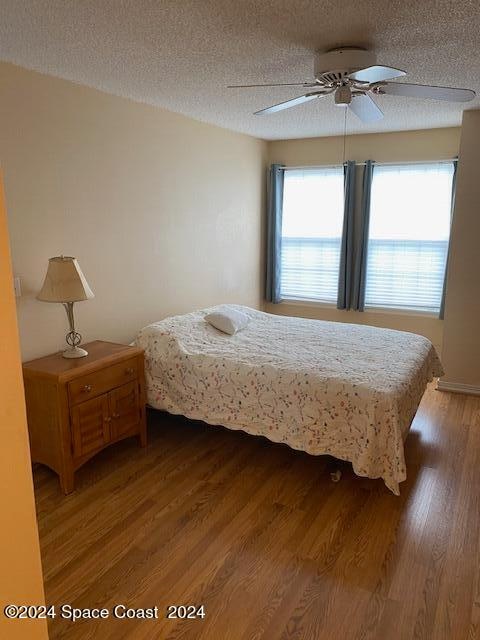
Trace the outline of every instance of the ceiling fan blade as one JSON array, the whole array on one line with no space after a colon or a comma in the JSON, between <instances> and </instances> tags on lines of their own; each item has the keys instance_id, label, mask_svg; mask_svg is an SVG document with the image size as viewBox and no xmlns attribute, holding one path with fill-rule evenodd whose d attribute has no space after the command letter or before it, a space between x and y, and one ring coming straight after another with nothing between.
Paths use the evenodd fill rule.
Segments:
<instances>
[{"instance_id":1,"label":"ceiling fan blade","mask_svg":"<svg viewBox=\"0 0 480 640\"><path fill-rule=\"evenodd\" d=\"M475 91L468 89L444 87L404 83L394 83L386 82L378 85L378 93L383 94L409 97L420 98L428 98L447 101L458 102L466 102L475 98Z\"/></svg>"},{"instance_id":2,"label":"ceiling fan blade","mask_svg":"<svg viewBox=\"0 0 480 640\"><path fill-rule=\"evenodd\" d=\"M373 83L388 80L406 75L406 72L402 70L390 67L379 65L374 65L348 74L348 77L353 80L360 82Z\"/></svg>"},{"instance_id":3,"label":"ceiling fan blade","mask_svg":"<svg viewBox=\"0 0 480 640\"><path fill-rule=\"evenodd\" d=\"M263 115L276 112L296 106L331 93L330 90L326 92L319 92L309 93L274 105L261 110L254 113L254 115Z\"/></svg>"},{"instance_id":4,"label":"ceiling fan blade","mask_svg":"<svg viewBox=\"0 0 480 640\"><path fill-rule=\"evenodd\" d=\"M299 83L283 83L261 84L237 85L229 85L226 87L230 89L233 88L248 88L269 87L295 86L302 86L307 88L312 87L322 86L317 82L301 82Z\"/></svg>"},{"instance_id":5,"label":"ceiling fan blade","mask_svg":"<svg viewBox=\"0 0 480 640\"><path fill-rule=\"evenodd\" d=\"M366 123L375 122L383 118L383 113L372 98L369 95L362 93L352 94L352 99L349 105L350 110L361 120Z\"/></svg>"}]
</instances>

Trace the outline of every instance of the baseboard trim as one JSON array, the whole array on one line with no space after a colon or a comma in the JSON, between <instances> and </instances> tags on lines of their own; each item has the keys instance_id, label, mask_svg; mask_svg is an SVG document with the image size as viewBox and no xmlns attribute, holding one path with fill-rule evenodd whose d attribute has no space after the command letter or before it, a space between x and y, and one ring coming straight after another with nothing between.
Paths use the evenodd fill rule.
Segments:
<instances>
[{"instance_id":1,"label":"baseboard trim","mask_svg":"<svg viewBox=\"0 0 480 640\"><path fill-rule=\"evenodd\" d=\"M480 395L480 387L465 384L461 383L450 382L439 380L437 383L437 389L440 391L445 391L473 395Z\"/></svg>"}]
</instances>

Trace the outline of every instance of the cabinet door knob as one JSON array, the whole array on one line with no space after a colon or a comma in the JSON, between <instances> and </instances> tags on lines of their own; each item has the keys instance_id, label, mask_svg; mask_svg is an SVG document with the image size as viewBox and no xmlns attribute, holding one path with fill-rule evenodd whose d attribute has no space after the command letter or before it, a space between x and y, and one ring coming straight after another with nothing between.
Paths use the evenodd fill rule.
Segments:
<instances>
[{"instance_id":1,"label":"cabinet door knob","mask_svg":"<svg viewBox=\"0 0 480 640\"><path fill-rule=\"evenodd\" d=\"M128 375L132 375L134 372L134 368L130 367L126 369L125 372Z\"/></svg>"},{"instance_id":2,"label":"cabinet door knob","mask_svg":"<svg viewBox=\"0 0 480 640\"><path fill-rule=\"evenodd\" d=\"M115 419L118 419L120 416L120 414L116 413L114 413L112 417Z\"/></svg>"},{"instance_id":3,"label":"cabinet door knob","mask_svg":"<svg viewBox=\"0 0 480 640\"><path fill-rule=\"evenodd\" d=\"M92 386L88 384L82 388L82 391L87 393L91 392L92 388Z\"/></svg>"},{"instance_id":4,"label":"cabinet door knob","mask_svg":"<svg viewBox=\"0 0 480 640\"><path fill-rule=\"evenodd\" d=\"M105 419L105 423L106 421L107 423L111 422L111 419L113 418L109 417L105 417L104 421Z\"/></svg>"}]
</instances>

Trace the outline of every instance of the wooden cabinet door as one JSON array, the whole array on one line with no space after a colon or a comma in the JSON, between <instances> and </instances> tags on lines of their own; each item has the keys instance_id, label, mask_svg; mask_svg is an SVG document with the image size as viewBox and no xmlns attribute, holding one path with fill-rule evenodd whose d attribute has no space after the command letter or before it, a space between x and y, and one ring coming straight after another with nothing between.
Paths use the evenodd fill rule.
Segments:
<instances>
[{"instance_id":1,"label":"wooden cabinet door","mask_svg":"<svg viewBox=\"0 0 480 640\"><path fill-rule=\"evenodd\" d=\"M73 407L72 412L73 446L73 453L75 458L80 458L103 448L110 440L110 420L108 393L103 395L86 401Z\"/></svg>"},{"instance_id":2,"label":"wooden cabinet door","mask_svg":"<svg viewBox=\"0 0 480 640\"><path fill-rule=\"evenodd\" d=\"M117 439L130 432L134 433L138 431L140 419L140 411L139 392L138 381L124 385L110 392L109 397L110 403L111 427L112 439Z\"/></svg>"}]
</instances>

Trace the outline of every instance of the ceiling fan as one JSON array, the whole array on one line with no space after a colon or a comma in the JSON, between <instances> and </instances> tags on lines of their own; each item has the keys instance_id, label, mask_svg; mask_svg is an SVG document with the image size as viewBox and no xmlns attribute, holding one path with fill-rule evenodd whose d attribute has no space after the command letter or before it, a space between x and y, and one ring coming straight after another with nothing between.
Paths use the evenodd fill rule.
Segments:
<instances>
[{"instance_id":1,"label":"ceiling fan","mask_svg":"<svg viewBox=\"0 0 480 640\"><path fill-rule=\"evenodd\" d=\"M299 86L311 90L303 95L257 111L254 115L261 115L273 113L333 94L336 105L350 109L359 119L366 123L374 122L383 118L383 113L373 99L371 95L388 95L418 98L428 98L445 101L464 102L472 100L476 95L474 91L469 89L454 88L395 82L389 81L406 75L406 71L377 64L375 53L358 47L343 47L316 54L314 68L314 80L310 82L243 85L231 85L227 88L246 88L288 86Z\"/></svg>"}]
</instances>

